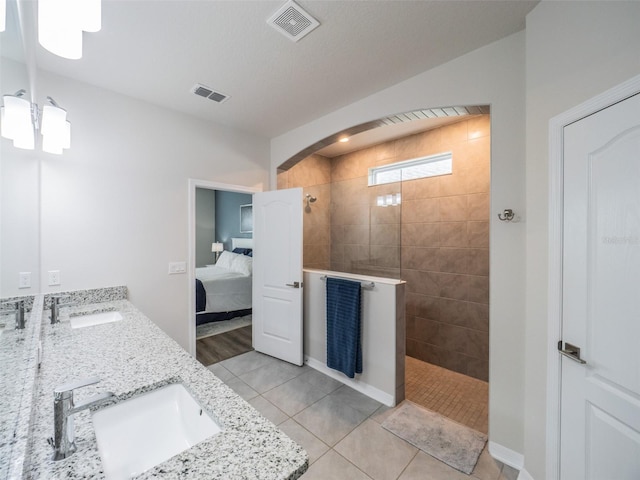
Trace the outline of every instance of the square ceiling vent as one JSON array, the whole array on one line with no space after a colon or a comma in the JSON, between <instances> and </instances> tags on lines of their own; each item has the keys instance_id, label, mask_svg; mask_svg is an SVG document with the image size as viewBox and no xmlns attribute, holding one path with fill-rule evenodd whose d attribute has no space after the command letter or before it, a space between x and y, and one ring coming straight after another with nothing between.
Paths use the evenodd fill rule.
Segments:
<instances>
[{"instance_id":1,"label":"square ceiling vent","mask_svg":"<svg viewBox=\"0 0 640 480\"><path fill-rule=\"evenodd\" d=\"M197 84L192 87L191 92L195 94L204 98L207 98L217 103L222 103L226 101L230 96L210 88L201 84Z\"/></svg>"},{"instance_id":2,"label":"square ceiling vent","mask_svg":"<svg viewBox=\"0 0 640 480\"><path fill-rule=\"evenodd\" d=\"M292 41L297 42L317 27L319 26L319 22L299 6L294 1L290 0L279 9L272 17L267 20L268 24Z\"/></svg>"}]
</instances>

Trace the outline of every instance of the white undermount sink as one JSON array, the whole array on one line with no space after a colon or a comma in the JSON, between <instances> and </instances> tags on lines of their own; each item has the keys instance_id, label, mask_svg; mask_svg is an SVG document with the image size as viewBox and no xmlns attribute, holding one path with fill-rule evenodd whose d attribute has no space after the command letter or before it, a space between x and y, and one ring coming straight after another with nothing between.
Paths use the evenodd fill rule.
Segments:
<instances>
[{"instance_id":1,"label":"white undermount sink","mask_svg":"<svg viewBox=\"0 0 640 480\"><path fill-rule=\"evenodd\" d=\"M183 451L220 432L221 428L200 406L182 384L170 384L147 393L96 411L92 415L98 446L106 478L110 480L131 478L165 461Z\"/></svg>"},{"instance_id":2,"label":"white undermount sink","mask_svg":"<svg viewBox=\"0 0 640 480\"><path fill-rule=\"evenodd\" d=\"M90 314L74 316L70 317L71 328L81 328L120 321L123 319L121 313L116 311L108 311L106 312L102 312Z\"/></svg>"}]
</instances>

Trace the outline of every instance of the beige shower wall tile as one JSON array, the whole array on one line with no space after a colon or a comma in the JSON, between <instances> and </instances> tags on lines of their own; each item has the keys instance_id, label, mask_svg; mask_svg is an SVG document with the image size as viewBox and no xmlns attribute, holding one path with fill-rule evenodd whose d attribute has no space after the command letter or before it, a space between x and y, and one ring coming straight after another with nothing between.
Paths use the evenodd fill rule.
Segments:
<instances>
[{"instance_id":1,"label":"beige shower wall tile","mask_svg":"<svg viewBox=\"0 0 640 480\"><path fill-rule=\"evenodd\" d=\"M357 224L364 225L369 225L369 206L365 204L341 204L332 203L331 212L331 225L355 225Z\"/></svg>"},{"instance_id":2,"label":"beige shower wall tile","mask_svg":"<svg viewBox=\"0 0 640 480\"><path fill-rule=\"evenodd\" d=\"M467 273L472 275L489 276L489 249L468 249L468 262Z\"/></svg>"},{"instance_id":3,"label":"beige shower wall tile","mask_svg":"<svg viewBox=\"0 0 640 480\"><path fill-rule=\"evenodd\" d=\"M468 285L468 300L472 302L484 304L489 304L489 278L486 276L469 276Z\"/></svg>"},{"instance_id":4,"label":"beige shower wall tile","mask_svg":"<svg viewBox=\"0 0 640 480\"><path fill-rule=\"evenodd\" d=\"M353 244L368 245L369 243L369 225L344 225L344 235L342 239L341 243L355 245Z\"/></svg>"},{"instance_id":5,"label":"beige shower wall tile","mask_svg":"<svg viewBox=\"0 0 640 480\"><path fill-rule=\"evenodd\" d=\"M472 194L465 197L468 202L468 219L476 221L482 220L487 221L489 218L490 210L490 198L488 193L481 193L477 194Z\"/></svg>"},{"instance_id":6,"label":"beige shower wall tile","mask_svg":"<svg viewBox=\"0 0 640 480\"><path fill-rule=\"evenodd\" d=\"M468 141L468 121L464 120L440 128L441 132L440 140L443 147L448 150L452 149L454 145Z\"/></svg>"},{"instance_id":7,"label":"beige shower wall tile","mask_svg":"<svg viewBox=\"0 0 640 480\"><path fill-rule=\"evenodd\" d=\"M419 179L403 181L402 184L402 195L403 201L419 199L434 198L442 195L441 194L440 183L442 176L435 177L431 177Z\"/></svg>"},{"instance_id":8,"label":"beige shower wall tile","mask_svg":"<svg viewBox=\"0 0 640 480\"><path fill-rule=\"evenodd\" d=\"M440 233L441 223L401 223L401 242L403 246L411 246L434 247L440 246Z\"/></svg>"},{"instance_id":9,"label":"beige shower wall tile","mask_svg":"<svg viewBox=\"0 0 640 480\"><path fill-rule=\"evenodd\" d=\"M470 221L466 223L467 229L468 246L473 247L484 247L488 248L490 239L489 234L489 221Z\"/></svg>"},{"instance_id":10,"label":"beige shower wall tile","mask_svg":"<svg viewBox=\"0 0 640 480\"><path fill-rule=\"evenodd\" d=\"M370 245L370 261L372 265L380 267L399 268L400 266L400 246L390 246Z\"/></svg>"},{"instance_id":11,"label":"beige shower wall tile","mask_svg":"<svg viewBox=\"0 0 640 480\"><path fill-rule=\"evenodd\" d=\"M371 225L390 224L395 224L399 226L401 219L401 212L404 209L399 206L390 206L384 207L372 206L370 209L370 217Z\"/></svg>"},{"instance_id":12,"label":"beige shower wall tile","mask_svg":"<svg viewBox=\"0 0 640 480\"><path fill-rule=\"evenodd\" d=\"M303 232L303 244L324 245L329 245L331 242L330 228L329 225L318 225L310 224L304 221Z\"/></svg>"},{"instance_id":13,"label":"beige shower wall tile","mask_svg":"<svg viewBox=\"0 0 640 480\"><path fill-rule=\"evenodd\" d=\"M461 195L457 196L443 197L438 199L438 207L440 220L444 222L450 222L463 221L467 220L468 204L468 200L466 195Z\"/></svg>"},{"instance_id":14,"label":"beige shower wall tile","mask_svg":"<svg viewBox=\"0 0 640 480\"><path fill-rule=\"evenodd\" d=\"M373 153L369 149L358 151L333 158L332 162L331 177L331 181L334 182L359 177L363 177L367 176L369 166L375 164L375 159L371 158Z\"/></svg>"},{"instance_id":15,"label":"beige shower wall tile","mask_svg":"<svg viewBox=\"0 0 640 480\"><path fill-rule=\"evenodd\" d=\"M279 171L277 175L277 189L285 189L289 188L288 179L288 171Z\"/></svg>"},{"instance_id":16,"label":"beige shower wall tile","mask_svg":"<svg viewBox=\"0 0 640 480\"><path fill-rule=\"evenodd\" d=\"M335 204L369 204L369 194L366 177L357 177L333 183L332 182L330 195Z\"/></svg>"},{"instance_id":17,"label":"beige shower wall tile","mask_svg":"<svg viewBox=\"0 0 640 480\"><path fill-rule=\"evenodd\" d=\"M442 222L440 225L440 245L444 247L464 247L468 246L468 235L467 222Z\"/></svg>"},{"instance_id":18,"label":"beige shower wall tile","mask_svg":"<svg viewBox=\"0 0 640 480\"><path fill-rule=\"evenodd\" d=\"M490 136L490 115L480 115L482 116L475 117L468 120L468 138L472 139Z\"/></svg>"},{"instance_id":19,"label":"beige shower wall tile","mask_svg":"<svg viewBox=\"0 0 640 480\"><path fill-rule=\"evenodd\" d=\"M330 257L330 245L314 245L304 244L303 247L303 263L306 268L314 268L310 265L317 264L328 264Z\"/></svg>"},{"instance_id":20,"label":"beige shower wall tile","mask_svg":"<svg viewBox=\"0 0 640 480\"><path fill-rule=\"evenodd\" d=\"M322 184L329 184L331 181L331 160L320 155L314 154L301 161L289 170L289 187L304 187Z\"/></svg>"},{"instance_id":21,"label":"beige shower wall tile","mask_svg":"<svg viewBox=\"0 0 640 480\"><path fill-rule=\"evenodd\" d=\"M372 224L370 227L370 243L373 245L398 246L400 245L400 223L396 224Z\"/></svg>"},{"instance_id":22,"label":"beige shower wall tile","mask_svg":"<svg viewBox=\"0 0 640 480\"><path fill-rule=\"evenodd\" d=\"M402 223L423 223L436 222L440 221L441 208L439 208L440 199L431 198L433 199L420 199L403 201L402 208Z\"/></svg>"},{"instance_id":23,"label":"beige shower wall tile","mask_svg":"<svg viewBox=\"0 0 640 480\"><path fill-rule=\"evenodd\" d=\"M438 272L468 274L468 249L454 248L440 248L438 251Z\"/></svg>"},{"instance_id":24,"label":"beige shower wall tile","mask_svg":"<svg viewBox=\"0 0 640 480\"><path fill-rule=\"evenodd\" d=\"M446 298L461 300L467 300L468 294L468 276L463 274L445 273L437 273L437 282L439 287L438 296Z\"/></svg>"},{"instance_id":25,"label":"beige shower wall tile","mask_svg":"<svg viewBox=\"0 0 640 480\"><path fill-rule=\"evenodd\" d=\"M405 246L402 250L402 269L411 269L425 271L438 271L439 249L437 248L429 248Z\"/></svg>"},{"instance_id":26,"label":"beige shower wall tile","mask_svg":"<svg viewBox=\"0 0 640 480\"><path fill-rule=\"evenodd\" d=\"M437 296L439 295L440 288L438 281L437 273L417 270L405 269L403 272L403 278L407 283L407 292L413 293L417 293L422 295Z\"/></svg>"}]
</instances>

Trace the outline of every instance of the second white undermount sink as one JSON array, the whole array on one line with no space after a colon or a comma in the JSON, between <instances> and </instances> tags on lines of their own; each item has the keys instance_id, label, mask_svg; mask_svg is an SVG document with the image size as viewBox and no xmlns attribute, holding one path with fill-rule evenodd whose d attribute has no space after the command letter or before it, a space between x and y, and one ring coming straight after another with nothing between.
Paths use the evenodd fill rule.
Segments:
<instances>
[{"instance_id":1,"label":"second white undermount sink","mask_svg":"<svg viewBox=\"0 0 640 480\"><path fill-rule=\"evenodd\" d=\"M82 328L120 321L123 319L121 313L117 311L108 311L106 312L102 312L90 314L74 316L70 317L71 328Z\"/></svg>"},{"instance_id":2,"label":"second white undermount sink","mask_svg":"<svg viewBox=\"0 0 640 480\"><path fill-rule=\"evenodd\" d=\"M95 411L92 416L98 447L106 478L110 480L128 479L145 471L165 461L187 449L220 432L221 428L201 407L181 383L171 384L111 406Z\"/></svg>"}]
</instances>

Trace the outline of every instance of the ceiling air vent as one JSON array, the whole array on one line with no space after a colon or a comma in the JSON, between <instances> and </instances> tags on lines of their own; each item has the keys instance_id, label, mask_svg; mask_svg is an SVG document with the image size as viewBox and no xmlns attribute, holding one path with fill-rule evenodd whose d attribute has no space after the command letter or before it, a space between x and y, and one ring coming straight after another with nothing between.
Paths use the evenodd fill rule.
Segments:
<instances>
[{"instance_id":1,"label":"ceiling air vent","mask_svg":"<svg viewBox=\"0 0 640 480\"><path fill-rule=\"evenodd\" d=\"M267 20L268 24L291 40L297 42L317 27L320 23L293 1L289 1L279 9L272 17Z\"/></svg>"},{"instance_id":2,"label":"ceiling air vent","mask_svg":"<svg viewBox=\"0 0 640 480\"><path fill-rule=\"evenodd\" d=\"M212 100L217 103L222 103L228 99L229 95L224 94L218 91L214 91L214 90L201 84L196 84L191 90L193 94Z\"/></svg>"}]
</instances>

